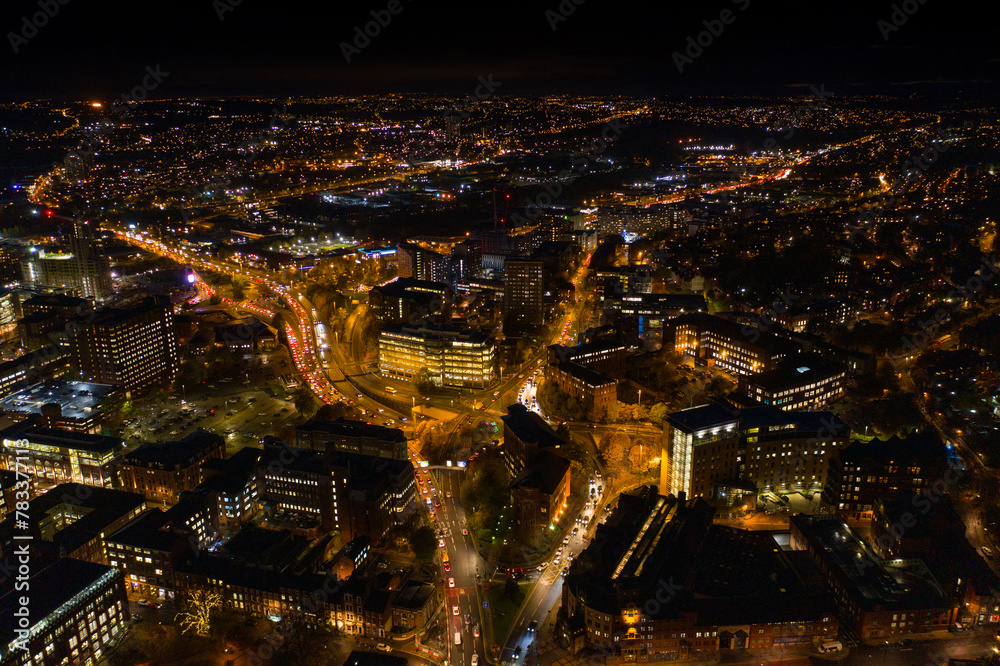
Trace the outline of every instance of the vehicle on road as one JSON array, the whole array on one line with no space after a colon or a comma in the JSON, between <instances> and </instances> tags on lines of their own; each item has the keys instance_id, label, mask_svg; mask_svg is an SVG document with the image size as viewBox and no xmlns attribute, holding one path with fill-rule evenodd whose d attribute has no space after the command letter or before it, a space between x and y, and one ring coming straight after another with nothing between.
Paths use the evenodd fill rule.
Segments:
<instances>
[{"instance_id":1,"label":"vehicle on road","mask_svg":"<svg viewBox=\"0 0 1000 666\"><path fill-rule=\"evenodd\" d=\"M473 653L471 660L471 666L478 666L478 655L477 653Z\"/></svg>"},{"instance_id":2,"label":"vehicle on road","mask_svg":"<svg viewBox=\"0 0 1000 666\"><path fill-rule=\"evenodd\" d=\"M993 550L987 546L983 546L981 549L983 554L987 557L989 558L993 558L995 554Z\"/></svg>"},{"instance_id":3,"label":"vehicle on road","mask_svg":"<svg viewBox=\"0 0 1000 666\"><path fill-rule=\"evenodd\" d=\"M844 645L839 641L827 641L820 645L819 650L822 653L836 652L842 650Z\"/></svg>"},{"instance_id":4,"label":"vehicle on road","mask_svg":"<svg viewBox=\"0 0 1000 666\"><path fill-rule=\"evenodd\" d=\"M480 628L478 624L474 625L473 630L474 637L478 638L480 635Z\"/></svg>"},{"instance_id":5,"label":"vehicle on road","mask_svg":"<svg viewBox=\"0 0 1000 666\"><path fill-rule=\"evenodd\" d=\"M514 660L515 660L519 659L522 653L522 646L518 645L515 650L513 654L513 656Z\"/></svg>"},{"instance_id":6,"label":"vehicle on road","mask_svg":"<svg viewBox=\"0 0 1000 666\"><path fill-rule=\"evenodd\" d=\"M461 632L455 632L454 637L454 644L457 645L461 645Z\"/></svg>"},{"instance_id":7,"label":"vehicle on road","mask_svg":"<svg viewBox=\"0 0 1000 666\"><path fill-rule=\"evenodd\" d=\"M465 614L464 619L466 625L471 625L471 615L469 614Z\"/></svg>"},{"instance_id":8,"label":"vehicle on road","mask_svg":"<svg viewBox=\"0 0 1000 666\"><path fill-rule=\"evenodd\" d=\"M533 620L529 623L528 627L528 631L532 633L533 633L537 630L538 624L537 620Z\"/></svg>"},{"instance_id":9,"label":"vehicle on road","mask_svg":"<svg viewBox=\"0 0 1000 666\"><path fill-rule=\"evenodd\" d=\"M460 610L458 605L453 605L452 611L454 616L459 616L460 614Z\"/></svg>"},{"instance_id":10,"label":"vehicle on road","mask_svg":"<svg viewBox=\"0 0 1000 666\"><path fill-rule=\"evenodd\" d=\"M449 586L450 588L454 588L455 586L455 580L452 576L452 578L449 578Z\"/></svg>"},{"instance_id":11,"label":"vehicle on road","mask_svg":"<svg viewBox=\"0 0 1000 666\"><path fill-rule=\"evenodd\" d=\"M380 651L388 653L392 651L391 647L383 643L378 643L376 647L377 650Z\"/></svg>"}]
</instances>

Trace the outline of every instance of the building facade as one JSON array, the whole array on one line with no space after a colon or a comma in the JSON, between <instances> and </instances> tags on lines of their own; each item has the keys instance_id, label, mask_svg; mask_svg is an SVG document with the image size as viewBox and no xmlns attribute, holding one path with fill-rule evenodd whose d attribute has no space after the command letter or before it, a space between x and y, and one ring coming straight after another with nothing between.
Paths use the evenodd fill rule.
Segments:
<instances>
[{"instance_id":1,"label":"building facade","mask_svg":"<svg viewBox=\"0 0 1000 666\"><path fill-rule=\"evenodd\" d=\"M463 388L484 388L492 384L496 375L496 341L490 336L473 331L465 331L449 326L421 326L389 325L379 333L379 370L382 376L414 382L426 367L430 381L440 386Z\"/></svg>"},{"instance_id":2,"label":"building facade","mask_svg":"<svg viewBox=\"0 0 1000 666\"><path fill-rule=\"evenodd\" d=\"M926 430L903 439L895 436L883 441L876 438L869 442L857 441L842 449L832 461L829 478L823 497L838 514L852 521L871 521L876 501L892 499L903 493L919 493L932 491L936 484L944 483L946 488L956 483L962 473L948 465L943 442L932 432Z\"/></svg>"},{"instance_id":3,"label":"building facade","mask_svg":"<svg viewBox=\"0 0 1000 666\"><path fill-rule=\"evenodd\" d=\"M545 323L545 313L543 271L543 264L542 260L507 258L504 263L503 329L506 336L533 332Z\"/></svg>"},{"instance_id":4,"label":"building facade","mask_svg":"<svg viewBox=\"0 0 1000 666\"><path fill-rule=\"evenodd\" d=\"M660 495L656 487L647 487L619 496L617 507L598 528L588 547L574 559L565 578L556 630L570 645L571 654L583 649L598 650L606 664L644 663L683 660L717 660L731 650L772 648L787 644L806 644L836 638L839 628L834 601L821 585L812 584L769 534L737 530L711 523L715 511L703 501Z\"/></svg>"},{"instance_id":5,"label":"building facade","mask_svg":"<svg viewBox=\"0 0 1000 666\"><path fill-rule=\"evenodd\" d=\"M661 486L675 494L683 492L690 496L725 503L733 501L732 489L752 484L756 492L781 494L789 492L822 493L827 485L831 461L837 451L846 446L850 438L850 428L841 420L829 412L785 412L773 407L759 407L740 410L719 404L711 404L667 414L666 436L661 457L671 463L661 468Z\"/></svg>"},{"instance_id":6,"label":"building facade","mask_svg":"<svg viewBox=\"0 0 1000 666\"><path fill-rule=\"evenodd\" d=\"M94 315L70 324L71 364L78 375L89 381L123 386L126 391L141 390L173 381L179 370L178 345L169 297L146 297L138 307L127 309L107 308L97 311Z\"/></svg>"},{"instance_id":7,"label":"building facade","mask_svg":"<svg viewBox=\"0 0 1000 666\"><path fill-rule=\"evenodd\" d=\"M696 365L714 366L736 375L750 375L773 370L785 359L799 352L799 346L794 342L756 328L704 313L694 313L679 316L671 322L674 333L674 350L679 354L693 358Z\"/></svg>"},{"instance_id":8,"label":"building facade","mask_svg":"<svg viewBox=\"0 0 1000 666\"><path fill-rule=\"evenodd\" d=\"M402 430L341 418L334 422L312 419L295 427L295 444L299 448L331 452L339 451L400 460L408 460L409 456L406 438Z\"/></svg>"},{"instance_id":9,"label":"building facade","mask_svg":"<svg viewBox=\"0 0 1000 666\"><path fill-rule=\"evenodd\" d=\"M208 431L198 430L179 440L159 444L147 443L123 456L120 467L122 489L142 494L149 500L169 504L176 504L182 492L193 490L202 482L201 465L211 458L224 459L226 446L223 438Z\"/></svg>"},{"instance_id":10,"label":"building facade","mask_svg":"<svg viewBox=\"0 0 1000 666\"><path fill-rule=\"evenodd\" d=\"M792 411L821 409L846 396L848 371L845 365L825 359L817 354L803 354L789 358L777 368L768 372L739 376L739 392L759 404L776 406L785 411Z\"/></svg>"},{"instance_id":11,"label":"building facade","mask_svg":"<svg viewBox=\"0 0 1000 666\"><path fill-rule=\"evenodd\" d=\"M111 646L127 628L130 612L122 573L116 568L70 558L62 558L33 574L27 582L30 587L28 623L24 634L17 633L18 615L24 592L12 589L0 598L0 664L7 666L61 666L67 664L91 665L99 662Z\"/></svg>"},{"instance_id":12,"label":"building facade","mask_svg":"<svg viewBox=\"0 0 1000 666\"><path fill-rule=\"evenodd\" d=\"M107 488L119 488L118 465L125 447L125 441L119 438L71 432L48 428L39 428L21 424L15 424L0 431L0 442L3 446L2 464L6 470L15 470L18 464L17 455L28 455L28 461L20 460L21 468L43 482L55 484L70 482Z\"/></svg>"}]
</instances>

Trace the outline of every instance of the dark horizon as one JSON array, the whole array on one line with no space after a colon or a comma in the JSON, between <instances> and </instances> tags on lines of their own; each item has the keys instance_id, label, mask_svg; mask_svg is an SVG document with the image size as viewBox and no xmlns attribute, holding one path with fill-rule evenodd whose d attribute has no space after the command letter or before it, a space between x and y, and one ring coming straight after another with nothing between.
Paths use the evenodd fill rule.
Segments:
<instances>
[{"instance_id":1,"label":"dark horizon","mask_svg":"<svg viewBox=\"0 0 1000 666\"><path fill-rule=\"evenodd\" d=\"M327 14L294 10L277 12L251 0L232 5L229 0L171 3L161 0L122 10L107 5L52 1L49 13L35 33L24 23L40 12L39 0L15 0L5 11L5 54L0 65L0 96L6 99L109 99L138 85L147 66L159 67L170 76L149 98L310 96L397 93L469 94L480 76L493 76L506 96L539 94L765 96L795 94L800 86L825 84L843 94L996 94L1000 49L969 5L912 2L799 7L792 3L734 0L684 7L623 8L605 0L518 2L474 10L457 2L422 6L399 0L392 15L388 2L371 2ZM372 11L385 23L362 49L353 44L356 29L373 20ZM703 47L689 47L702 32Z\"/></svg>"}]
</instances>

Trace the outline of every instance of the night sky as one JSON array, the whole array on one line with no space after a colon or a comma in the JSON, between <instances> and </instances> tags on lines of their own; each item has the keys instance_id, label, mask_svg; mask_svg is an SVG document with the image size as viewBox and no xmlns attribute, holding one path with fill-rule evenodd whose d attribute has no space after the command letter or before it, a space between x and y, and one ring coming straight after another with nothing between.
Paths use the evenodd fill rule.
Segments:
<instances>
[{"instance_id":1,"label":"night sky","mask_svg":"<svg viewBox=\"0 0 1000 666\"><path fill-rule=\"evenodd\" d=\"M600 0L551 0L492 2L397 0L400 12L388 15L388 0L356 2L265 2L261 0L143 0L129 3L80 0L40 0L59 9L25 44L22 18L40 12L39 0L5 0L3 12L4 43L0 49L0 95L11 101L51 96L60 99L108 99L139 84L148 65L170 74L150 97L249 95L330 95L372 92L472 92L478 76L492 74L505 94L569 93L680 94L788 94L820 82L838 93L940 93L946 96L997 91L1000 86L1000 47L992 20L973 3L932 0L897 3L898 30L891 22L894 2L838 2L742 0L640 3ZM731 13L719 36L702 36L708 46L679 72L673 54L688 49L687 37L708 30L702 21L718 20L724 10ZM348 64L340 43L354 40L354 28L372 20L371 10L392 18Z\"/></svg>"}]
</instances>

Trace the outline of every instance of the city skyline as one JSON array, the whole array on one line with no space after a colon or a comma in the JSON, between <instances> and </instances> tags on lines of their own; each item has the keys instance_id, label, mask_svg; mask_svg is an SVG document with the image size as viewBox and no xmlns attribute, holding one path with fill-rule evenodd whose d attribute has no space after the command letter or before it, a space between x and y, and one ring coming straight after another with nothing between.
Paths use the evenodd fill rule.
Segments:
<instances>
[{"instance_id":1,"label":"city skyline","mask_svg":"<svg viewBox=\"0 0 1000 666\"><path fill-rule=\"evenodd\" d=\"M253 0L152 1L129 7L67 0L12 0L0 63L0 666L492 666L791 663L1000 665L1000 48L980 7L915 0L821 5L758 0L628 6L601 0L558 0L484 5L378 0L369 5L277 6Z\"/></svg>"}]
</instances>

